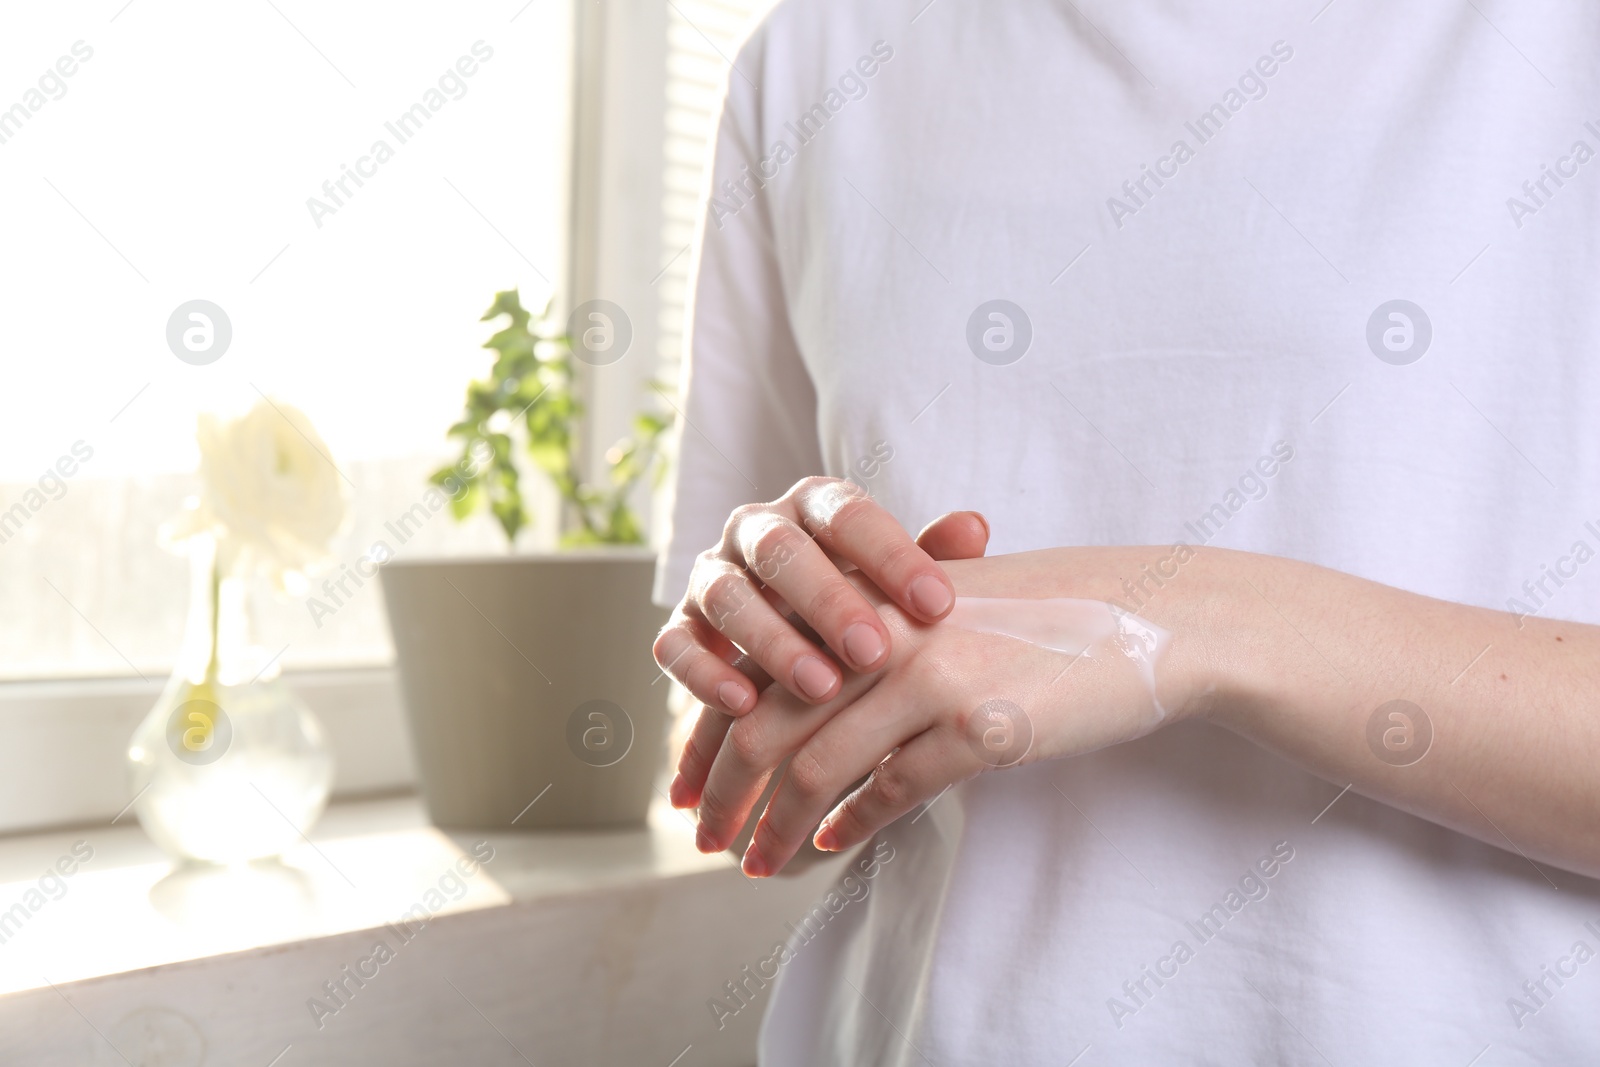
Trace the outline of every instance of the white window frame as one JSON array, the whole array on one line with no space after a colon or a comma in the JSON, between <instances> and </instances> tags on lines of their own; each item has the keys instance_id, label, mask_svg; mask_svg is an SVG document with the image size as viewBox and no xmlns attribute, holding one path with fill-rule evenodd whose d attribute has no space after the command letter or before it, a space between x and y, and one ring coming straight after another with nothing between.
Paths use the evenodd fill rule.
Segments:
<instances>
[{"instance_id":1,"label":"white window frame","mask_svg":"<svg viewBox=\"0 0 1600 1067\"><path fill-rule=\"evenodd\" d=\"M660 276L668 10L666 0L571 0L575 40L574 93L566 215L571 220L563 279L558 279L555 311L561 315L585 300L604 297L628 310L634 334L629 356L607 368L582 368L588 415L581 448L590 476L601 473L605 449L631 431L632 417L649 398L649 383L656 378L660 304L654 285ZM155 703L165 678L71 678L0 683L0 834L130 818L125 751L134 729ZM335 798L414 790L416 777L393 667L285 671L284 678L322 720L335 758ZM653 494L642 485L635 506L648 518Z\"/></svg>"},{"instance_id":2,"label":"white window frame","mask_svg":"<svg viewBox=\"0 0 1600 1067\"><path fill-rule=\"evenodd\" d=\"M667 4L661 0L616 0L601 4L579 4L574 16L576 51L571 180L569 195L571 226L565 290L572 306L596 298L620 304L630 318L634 336L627 356L609 367L582 367L581 381L588 411L582 444L584 467L591 478L604 475L604 453L613 443L631 433L634 414L647 404L660 409L662 401L652 398L650 386L657 373L661 215L666 64ZM649 519L652 493L643 485L633 501L637 512Z\"/></svg>"}]
</instances>

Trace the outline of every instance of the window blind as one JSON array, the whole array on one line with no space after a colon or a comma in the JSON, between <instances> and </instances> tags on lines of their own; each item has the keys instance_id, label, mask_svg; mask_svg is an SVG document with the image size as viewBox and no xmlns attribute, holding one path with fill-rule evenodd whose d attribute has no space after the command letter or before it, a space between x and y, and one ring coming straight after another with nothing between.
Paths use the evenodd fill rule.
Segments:
<instances>
[{"instance_id":1,"label":"window blind","mask_svg":"<svg viewBox=\"0 0 1600 1067\"><path fill-rule=\"evenodd\" d=\"M750 30L773 5L774 0L668 0L668 23L663 201L660 255L658 342L659 374L662 381L677 382L682 360L691 250L705 194L704 181L722 97L732 72L730 65Z\"/></svg>"}]
</instances>

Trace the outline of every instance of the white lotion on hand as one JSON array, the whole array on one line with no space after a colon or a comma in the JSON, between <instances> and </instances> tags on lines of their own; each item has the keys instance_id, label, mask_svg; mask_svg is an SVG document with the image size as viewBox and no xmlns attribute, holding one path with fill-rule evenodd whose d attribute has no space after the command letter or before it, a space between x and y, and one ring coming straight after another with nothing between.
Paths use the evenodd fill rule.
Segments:
<instances>
[{"instance_id":1,"label":"white lotion on hand","mask_svg":"<svg viewBox=\"0 0 1600 1067\"><path fill-rule=\"evenodd\" d=\"M1164 719L1167 714L1155 692L1155 664L1170 642L1171 633L1137 616L1117 609L1102 601L1070 598L1037 599L958 597L945 622L971 631L1008 637L1071 656L1120 655L1134 662L1148 690L1158 715Z\"/></svg>"}]
</instances>

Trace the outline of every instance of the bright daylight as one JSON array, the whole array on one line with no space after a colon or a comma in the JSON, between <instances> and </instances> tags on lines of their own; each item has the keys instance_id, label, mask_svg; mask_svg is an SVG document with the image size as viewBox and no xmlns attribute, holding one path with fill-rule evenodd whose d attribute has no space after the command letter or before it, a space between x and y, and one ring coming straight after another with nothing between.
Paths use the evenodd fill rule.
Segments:
<instances>
[{"instance_id":1,"label":"bright daylight","mask_svg":"<svg viewBox=\"0 0 1600 1067\"><path fill-rule=\"evenodd\" d=\"M536 0L315 4L300 0L90 0L0 13L0 599L0 1065L134 1067L918 1067L1203 1065L1503 1067L1600 1062L1600 13L1585 0Z\"/></svg>"}]
</instances>

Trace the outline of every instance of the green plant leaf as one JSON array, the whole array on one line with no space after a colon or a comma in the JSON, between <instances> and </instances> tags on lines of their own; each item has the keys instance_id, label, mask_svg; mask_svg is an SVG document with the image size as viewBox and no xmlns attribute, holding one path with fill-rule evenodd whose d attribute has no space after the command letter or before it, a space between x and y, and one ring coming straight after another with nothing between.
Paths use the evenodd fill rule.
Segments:
<instances>
[{"instance_id":1,"label":"green plant leaf","mask_svg":"<svg viewBox=\"0 0 1600 1067\"><path fill-rule=\"evenodd\" d=\"M568 528L561 533L561 544L643 543L643 527L626 502L640 480L653 469L658 484L665 468L657 443L671 422L656 410L641 411L633 421L633 438L622 440L607 453L606 490L579 481L576 450L581 439L576 428L586 411L577 393L570 337L548 324L549 305L542 310L539 324L523 304L517 289L497 292L480 321L500 323L482 347L496 353L486 378L468 382L462 417L447 429L446 437L462 443L462 460L432 473L428 481L442 489L446 481L459 479L464 487L451 502L451 512L459 521L486 506L511 541L533 520L524 499L519 453L553 484L567 509Z\"/></svg>"}]
</instances>

